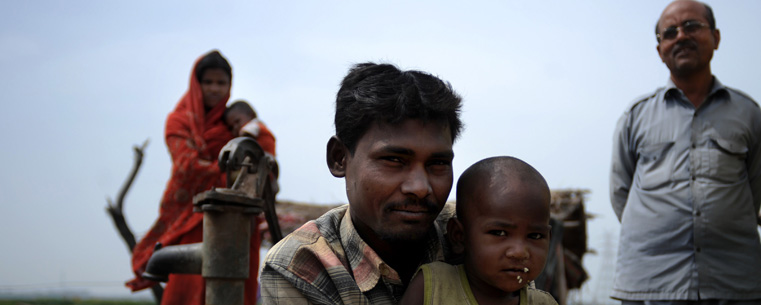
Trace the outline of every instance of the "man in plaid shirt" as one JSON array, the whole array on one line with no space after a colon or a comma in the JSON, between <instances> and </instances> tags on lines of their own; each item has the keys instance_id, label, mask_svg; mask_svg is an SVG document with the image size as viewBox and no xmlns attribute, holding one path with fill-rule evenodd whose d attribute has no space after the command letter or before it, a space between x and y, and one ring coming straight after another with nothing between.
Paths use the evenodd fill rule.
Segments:
<instances>
[{"instance_id":1,"label":"man in plaid shirt","mask_svg":"<svg viewBox=\"0 0 761 305\"><path fill-rule=\"evenodd\" d=\"M344 177L349 204L332 210L316 220L307 223L277 244L269 251L261 277L262 300L264 304L397 304L419 264L450 258L444 236L446 223L453 213L453 206L444 207L453 183L452 161L454 156L452 145L462 129L460 118L461 99L447 83L427 73L418 71L402 71L390 64L363 63L354 66L343 80L337 95L335 121L336 135L330 138L327 147L327 162L330 172L336 177Z\"/></svg>"}]
</instances>

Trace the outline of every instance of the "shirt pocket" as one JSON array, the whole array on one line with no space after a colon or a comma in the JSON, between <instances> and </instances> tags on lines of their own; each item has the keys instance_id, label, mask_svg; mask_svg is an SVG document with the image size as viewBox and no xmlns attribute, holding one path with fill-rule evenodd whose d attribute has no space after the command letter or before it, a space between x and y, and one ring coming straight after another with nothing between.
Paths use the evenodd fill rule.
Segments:
<instances>
[{"instance_id":1,"label":"shirt pocket","mask_svg":"<svg viewBox=\"0 0 761 305\"><path fill-rule=\"evenodd\" d=\"M669 183L671 180L672 167L668 157L674 146L674 142L664 142L655 144L645 145L638 151L637 174L637 182L641 189L646 190L651 190L660 188Z\"/></svg>"},{"instance_id":2,"label":"shirt pocket","mask_svg":"<svg viewBox=\"0 0 761 305\"><path fill-rule=\"evenodd\" d=\"M746 174L746 168L745 163L748 151L748 147L743 142L732 139L714 137L710 139L709 152L709 164L708 168L709 172L709 180L715 181L721 183L734 183L744 178Z\"/></svg>"}]
</instances>

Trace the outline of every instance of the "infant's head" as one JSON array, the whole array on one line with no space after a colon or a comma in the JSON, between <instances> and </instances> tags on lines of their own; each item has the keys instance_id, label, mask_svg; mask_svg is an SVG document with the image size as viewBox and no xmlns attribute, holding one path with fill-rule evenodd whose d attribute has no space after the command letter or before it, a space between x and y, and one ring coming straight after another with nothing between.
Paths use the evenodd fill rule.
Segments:
<instances>
[{"instance_id":1,"label":"infant's head","mask_svg":"<svg viewBox=\"0 0 761 305\"><path fill-rule=\"evenodd\" d=\"M257 115L253 108L244 100L237 100L228 107L225 111L223 115L223 120L230 130L234 137L240 136L241 127L253 119L257 118Z\"/></svg>"},{"instance_id":2,"label":"infant's head","mask_svg":"<svg viewBox=\"0 0 761 305\"><path fill-rule=\"evenodd\" d=\"M465 252L465 267L472 285L478 285L507 292L516 292L535 278L543 271L549 248L550 228L550 191L546 182L539 172L528 164L514 157L494 157L479 161L467 169L458 180L456 209L457 217L450 226L450 235L456 248L463 248Z\"/></svg>"}]
</instances>

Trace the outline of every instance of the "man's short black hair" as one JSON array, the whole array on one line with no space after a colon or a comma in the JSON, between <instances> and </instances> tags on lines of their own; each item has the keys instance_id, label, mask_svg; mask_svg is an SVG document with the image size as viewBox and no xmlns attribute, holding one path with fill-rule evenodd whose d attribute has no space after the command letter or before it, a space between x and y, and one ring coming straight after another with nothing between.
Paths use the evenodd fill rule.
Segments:
<instances>
[{"instance_id":1,"label":"man's short black hair","mask_svg":"<svg viewBox=\"0 0 761 305\"><path fill-rule=\"evenodd\" d=\"M200 59L197 65L196 65L194 73L200 83L204 72L209 69L222 69L227 75L232 80L232 70L230 65L226 58L223 57L217 50L213 50Z\"/></svg>"},{"instance_id":2,"label":"man's short black hair","mask_svg":"<svg viewBox=\"0 0 761 305\"><path fill-rule=\"evenodd\" d=\"M377 64L368 62L354 65L342 82L336 98L335 126L337 136L353 155L359 140L369 128L371 124L378 123L396 124L408 119L416 119L448 125L453 143L461 131L462 124L459 118L461 106L461 97L454 91L449 83L427 73L414 70L402 71L392 64Z\"/></svg>"},{"instance_id":3,"label":"man's short black hair","mask_svg":"<svg viewBox=\"0 0 761 305\"><path fill-rule=\"evenodd\" d=\"M709 24L709 27L712 31L716 29L716 23L714 15L712 9L708 4L702 2L698 2L701 3L705 8L705 15L704 15ZM658 35L660 34L659 24L660 22L660 18L659 18L656 23L655 28L656 40L657 38L658 43L660 43L660 39Z\"/></svg>"},{"instance_id":4,"label":"man's short black hair","mask_svg":"<svg viewBox=\"0 0 761 305\"><path fill-rule=\"evenodd\" d=\"M547 194L547 198L550 198L550 190L546 181L540 173L533 167L524 161L514 157L506 156L500 156L496 157L492 157L481 160L468 167L461 175L457 182L456 205L456 215L460 222L464 222L466 206L471 201L473 196L485 191L484 187L493 184L493 178L497 178L499 182L510 181L523 181L528 185L532 185L537 187ZM509 187L509 185L504 185L504 187Z\"/></svg>"},{"instance_id":5,"label":"man's short black hair","mask_svg":"<svg viewBox=\"0 0 761 305\"><path fill-rule=\"evenodd\" d=\"M251 116L252 119L257 118L257 114L253 108L251 107L249 103L244 100L237 100L226 108L223 114L223 120L227 120L228 114L234 111L238 111L246 115Z\"/></svg>"}]
</instances>

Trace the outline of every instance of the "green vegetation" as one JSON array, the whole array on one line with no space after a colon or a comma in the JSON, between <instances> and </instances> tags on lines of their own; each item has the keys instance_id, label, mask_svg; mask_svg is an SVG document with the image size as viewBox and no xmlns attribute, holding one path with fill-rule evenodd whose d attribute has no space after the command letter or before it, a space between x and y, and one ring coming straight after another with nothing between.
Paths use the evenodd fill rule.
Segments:
<instances>
[{"instance_id":1,"label":"green vegetation","mask_svg":"<svg viewBox=\"0 0 761 305\"><path fill-rule=\"evenodd\" d=\"M155 305L155 302L149 301L114 300L95 300L91 299L87 300L71 299L29 299L27 300L0 300L0 305Z\"/></svg>"}]
</instances>

